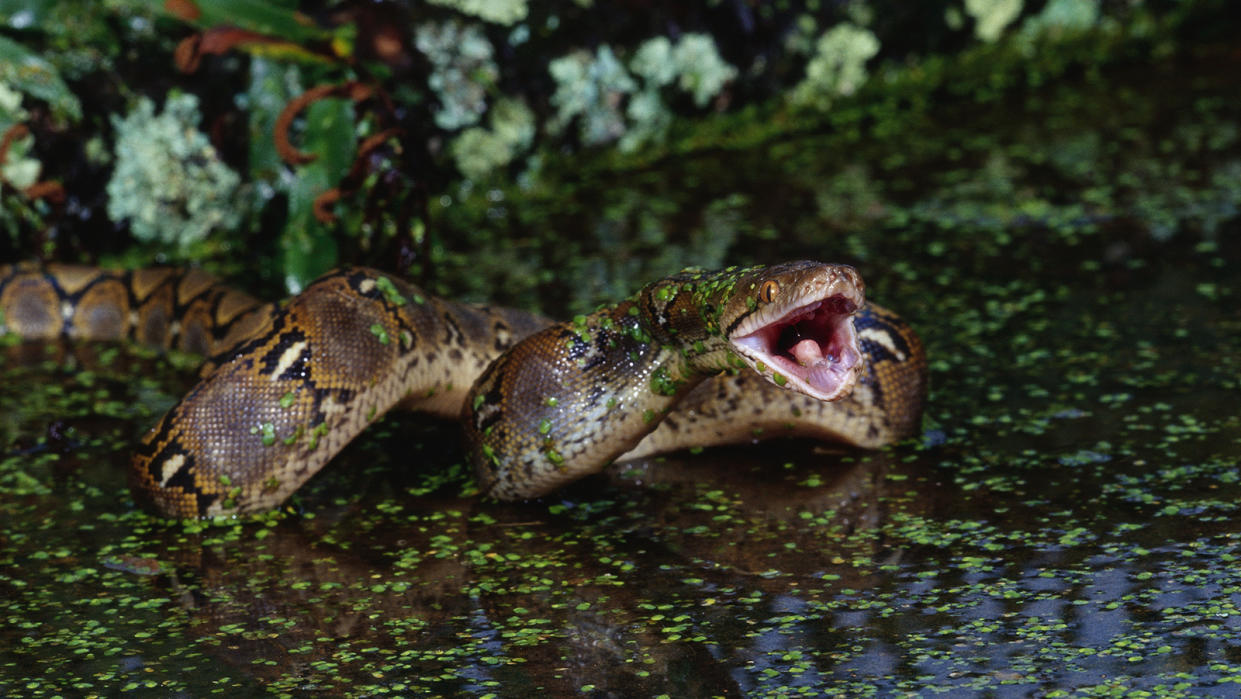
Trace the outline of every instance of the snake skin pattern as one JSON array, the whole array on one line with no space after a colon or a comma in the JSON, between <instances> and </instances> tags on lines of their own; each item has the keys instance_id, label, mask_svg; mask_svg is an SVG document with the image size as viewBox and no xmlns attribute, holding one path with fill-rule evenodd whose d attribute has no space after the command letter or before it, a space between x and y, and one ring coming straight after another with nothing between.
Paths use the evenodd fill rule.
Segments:
<instances>
[{"instance_id":1,"label":"snake skin pattern","mask_svg":"<svg viewBox=\"0 0 1241 699\"><path fill-rule=\"evenodd\" d=\"M201 271L160 269L117 272L65 265L0 267L0 331L25 337L126 340L205 355L201 381L145 435L133 458L128 480L137 500L168 516L187 518L252 513L277 506L369 424L395 406L462 420L482 491L503 500L536 497L616 461L684 448L784 436L806 436L873 448L908 437L918 430L926 387L926 360L917 334L895 314L863 300L861 279L847 266L800 262L770 267L682 273L649 285L623 302L559 325L525 312L442 300L378 271L351 267L328 273L281 307L220 285Z\"/></svg>"}]
</instances>

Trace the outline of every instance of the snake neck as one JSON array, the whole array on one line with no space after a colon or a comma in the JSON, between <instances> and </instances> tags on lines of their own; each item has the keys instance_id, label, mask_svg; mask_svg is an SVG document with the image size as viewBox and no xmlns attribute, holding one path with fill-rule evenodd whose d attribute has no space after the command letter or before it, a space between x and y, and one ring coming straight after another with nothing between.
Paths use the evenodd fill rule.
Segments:
<instances>
[{"instance_id":1,"label":"snake neck","mask_svg":"<svg viewBox=\"0 0 1241 699\"><path fill-rule=\"evenodd\" d=\"M705 378L723 372L753 371L779 386L798 390L825 401L848 394L863 365L849 315L862 303L861 282L851 267L805 262L771 267L733 268L711 273L688 271L652 283L627 300L537 332L491 365L475 385L465 408L467 439L483 491L502 500L535 497L600 469L633 447L655 428L677 401Z\"/></svg>"},{"instance_id":2,"label":"snake neck","mask_svg":"<svg viewBox=\"0 0 1241 699\"><path fill-rule=\"evenodd\" d=\"M605 464L636 444L680 397L702 378L679 349L656 338L653 327L632 299L545 329L528 338L493 363L475 384L465 407L467 442L484 492L501 499L519 499L539 495L582 475L582 464Z\"/></svg>"}]
</instances>

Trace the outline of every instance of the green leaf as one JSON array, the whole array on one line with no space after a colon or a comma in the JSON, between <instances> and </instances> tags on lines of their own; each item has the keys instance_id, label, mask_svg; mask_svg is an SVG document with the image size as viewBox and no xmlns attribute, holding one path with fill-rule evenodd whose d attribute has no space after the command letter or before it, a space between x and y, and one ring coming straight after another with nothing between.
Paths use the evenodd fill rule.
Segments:
<instances>
[{"instance_id":1,"label":"green leaf","mask_svg":"<svg viewBox=\"0 0 1241 699\"><path fill-rule=\"evenodd\" d=\"M290 291L298 291L315 278L337 264L338 249L331 228L316 219L313 212L314 200L323 193L338 185L351 166L356 152L352 103L346 99L329 98L312 103L306 110L303 137L298 149L316 155L317 159L296 169L297 177L289 192L289 223L281 238L281 247L286 277L286 285Z\"/></svg>"},{"instance_id":2,"label":"green leaf","mask_svg":"<svg viewBox=\"0 0 1241 699\"><path fill-rule=\"evenodd\" d=\"M251 176L255 179L265 181L274 188L280 187L285 166L276 150L274 136L275 125L281 112L294 95L289 86L301 84L300 71L296 65L285 65L260 56L250 60L250 82L246 94L249 113L249 161Z\"/></svg>"},{"instance_id":3,"label":"green leaf","mask_svg":"<svg viewBox=\"0 0 1241 699\"><path fill-rule=\"evenodd\" d=\"M5 83L20 92L48 102L57 117L77 121L82 117L80 102L70 91L54 67L48 62L28 50L24 46L0 35L0 83Z\"/></svg>"},{"instance_id":4,"label":"green leaf","mask_svg":"<svg viewBox=\"0 0 1241 699\"><path fill-rule=\"evenodd\" d=\"M205 28L227 25L298 43L328 38L331 33L315 25L311 18L297 11L295 2L288 0L215 0L205 2L201 1L195 3L202 13L193 21L193 25Z\"/></svg>"}]
</instances>

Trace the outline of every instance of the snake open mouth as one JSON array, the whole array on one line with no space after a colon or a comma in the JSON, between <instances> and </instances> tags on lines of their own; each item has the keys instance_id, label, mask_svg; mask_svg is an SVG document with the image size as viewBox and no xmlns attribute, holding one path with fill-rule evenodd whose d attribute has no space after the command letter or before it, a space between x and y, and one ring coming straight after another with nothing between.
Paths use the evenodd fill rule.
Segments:
<instances>
[{"instance_id":1,"label":"snake open mouth","mask_svg":"<svg viewBox=\"0 0 1241 699\"><path fill-rule=\"evenodd\" d=\"M733 345L757 370L779 385L789 384L794 389L821 400L835 400L849 394L862 367L858 341L852 317L858 306L855 301L844 294L837 294L798 307L744 335L732 338Z\"/></svg>"}]
</instances>

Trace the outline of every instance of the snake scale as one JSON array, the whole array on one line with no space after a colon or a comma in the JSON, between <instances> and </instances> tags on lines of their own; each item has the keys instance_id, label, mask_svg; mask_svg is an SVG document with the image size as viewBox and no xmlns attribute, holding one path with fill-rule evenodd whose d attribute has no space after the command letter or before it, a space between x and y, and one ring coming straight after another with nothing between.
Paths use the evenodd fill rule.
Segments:
<instances>
[{"instance_id":1,"label":"snake scale","mask_svg":"<svg viewBox=\"0 0 1241 699\"><path fill-rule=\"evenodd\" d=\"M123 339L205 355L201 381L142 438L128 473L135 499L168 516L188 518L248 513L276 507L373 421L395 406L461 420L481 491L500 499L531 499L619 460L695 446L708 446L776 436L806 436L873 448L910 436L918 429L926 387L926 362L920 339L899 316L864 300L862 280L851 266L795 261L770 267L683 272L653 283L615 305L557 324L522 311L464 304L431 296L414 286L374 270L352 267L328 273L284 304L265 303L222 285L202 271L158 269L118 272L66 265L0 265L0 332L31 338Z\"/></svg>"}]
</instances>

